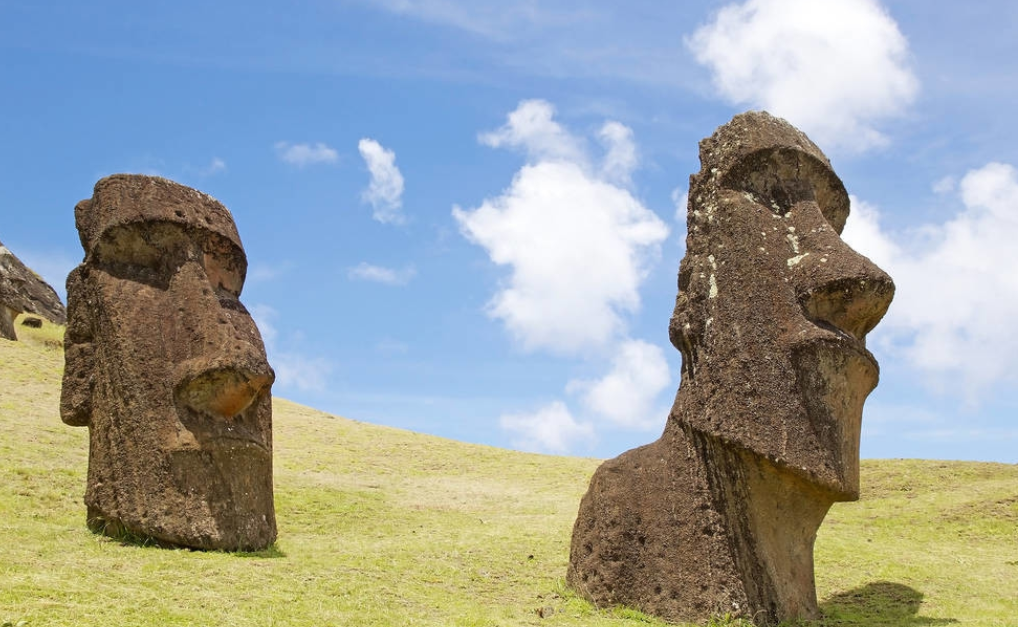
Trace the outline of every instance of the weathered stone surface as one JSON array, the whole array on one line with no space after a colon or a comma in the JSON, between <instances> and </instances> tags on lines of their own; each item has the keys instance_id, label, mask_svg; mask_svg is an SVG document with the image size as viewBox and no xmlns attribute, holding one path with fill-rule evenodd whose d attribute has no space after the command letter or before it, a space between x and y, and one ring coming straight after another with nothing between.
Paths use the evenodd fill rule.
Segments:
<instances>
[{"instance_id":1,"label":"weathered stone surface","mask_svg":"<svg viewBox=\"0 0 1018 627\"><path fill-rule=\"evenodd\" d=\"M25 265L7 248L0 242L0 338L16 340L14 319L22 313L30 313L41 316L57 324L66 324L66 311L58 296L51 286Z\"/></svg>"},{"instance_id":2,"label":"weathered stone surface","mask_svg":"<svg viewBox=\"0 0 1018 627\"><path fill-rule=\"evenodd\" d=\"M820 150L803 134L784 121L761 112L738 115L700 144L701 171L690 179L687 250L679 271L679 293L668 331L683 360L682 381L661 439L605 462L594 474L575 523L567 580L580 593L601 605L622 603L671 620L703 620L715 613L731 613L763 624L818 615L813 566L813 547L817 529L832 503L859 498L859 439L863 401L878 382L878 366L863 340L887 310L895 290L891 278L839 238L850 208L847 193Z\"/></svg>"},{"instance_id":3,"label":"weathered stone surface","mask_svg":"<svg viewBox=\"0 0 1018 627\"><path fill-rule=\"evenodd\" d=\"M169 544L203 549L256 550L269 546L276 538L272 485L271 386L274 379L255 323L239 299L248 264L230 212L208 195L164 179L137 175L113 175L97 182L93 197L76 205L75 218L86 257L68 277L68 318L61 414L65 424L90 427L90 450L86 499L88 527L112 536L131 535Z\"/></svg>"}]
</instances>

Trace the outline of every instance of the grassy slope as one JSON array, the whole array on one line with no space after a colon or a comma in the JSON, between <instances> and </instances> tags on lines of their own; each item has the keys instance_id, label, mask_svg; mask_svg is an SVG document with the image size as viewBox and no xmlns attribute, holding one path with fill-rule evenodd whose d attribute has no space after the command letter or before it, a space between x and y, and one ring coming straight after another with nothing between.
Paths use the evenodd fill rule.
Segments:
<instances>
[{"instance_id":1,"label":"grassy slope","mask_svg":"<svg viewBox=\"0 0 1018 627\"><path fill-rule=\"evenodd\" d=\"M532 455L467 444L343 419L277 399L275 405L276 493L280 538L275 548L259 554L233 555L123 545L91 534L84 527L83 493L87 460L87 429L63 426L57 412L62 361L58 328L28 329L18 326L22 342L0 341L0 624L55 625L410 625L459 626L659 624L630 610L599 611L562 588L571 524L596 460ZM914 626L954 624L1018 626L1018 466L920 461L875 461L863 463L863 500L834 507L820 531L816 551L818 593L827 618L821 625Z\"/></svg>"}]
</instances>

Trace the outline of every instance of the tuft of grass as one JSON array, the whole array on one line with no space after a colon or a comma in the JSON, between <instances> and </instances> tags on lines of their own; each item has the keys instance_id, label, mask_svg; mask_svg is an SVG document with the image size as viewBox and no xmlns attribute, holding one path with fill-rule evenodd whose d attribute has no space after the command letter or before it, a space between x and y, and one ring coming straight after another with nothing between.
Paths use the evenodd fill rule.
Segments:
<instances>
[{"instance_id":1,"label":"tuft of grass","mask_svg":"<svg viewBox=\"0 0 1018 627\"><path fill-rule=\"evenodd\" d=\"M0 626L181 625L263 626L334 625L381 626L641 626L666 624L630 608L596 608L563 585L573 518L597 460L534 455L463 443L344 419L279 399L274 400L275 478L279 542L263 552L234 554L165 549L112 540L86 530L83 497L87 459L87 429L63 426L57 414L61 371L60 328L45 324L41 330L18 326L20 342L0 341L0 535L5 540L0 565ZM817 537L816 582L825 619L801 627L970 625L988 627L1013 626L1018 615L1018 527L1015 520L1018 466L898 460L863 462L863 500L834 507ZM712 627L747 627L742 618L718 616L709 623Z\"/></svg>"}]
</instances>

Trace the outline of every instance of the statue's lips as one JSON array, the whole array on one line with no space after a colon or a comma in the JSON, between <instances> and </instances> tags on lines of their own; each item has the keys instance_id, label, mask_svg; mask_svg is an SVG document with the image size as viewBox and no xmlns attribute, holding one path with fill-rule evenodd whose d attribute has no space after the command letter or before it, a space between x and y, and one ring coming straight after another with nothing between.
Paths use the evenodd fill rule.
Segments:
<instances>
[{"instance_id":1,"label":"statue's lips","mask_svg":"<svg viewBox=\"0 0 1018 627\"><path fill-rule=\"evenodd\" d=\"M253 434L246 430L233 430L227 429L212 437L211 442L215 444L217 448L226 449L252 448L257 449L267 455L271 455L271 451Z\"/></svg>"},{"instance_id":2,"label":"statue's lips","mask_svg":"<svg viewBox=\"0 0 1018 627\"><path fill-rule=\"evenodd\" d=\"M837 327L832 324L821 321L817 325L825 332L823 340L838 346L841 350L858 357L862 358L875 373L879 371L878 363L875 357L866 347L864 341L857 338L851 334Z\"/></svg>"},{"instance_id":3,"label":"statue's lips","mask_svg":"<svg viewBox=\"0 0 1018 627\"><path fill-rule=\"evenodd\" d=\"M257 411L259 404L255 402L243 412L230 419L225 419L187 406L178 408L179 415L183 424L194 437L197 445L204 449L226 450L247 449L254 454L271 456L271 452L262 434L252 429L248 425L254 422L256 417L248 415Z\"/></svg>"}]
</instances>

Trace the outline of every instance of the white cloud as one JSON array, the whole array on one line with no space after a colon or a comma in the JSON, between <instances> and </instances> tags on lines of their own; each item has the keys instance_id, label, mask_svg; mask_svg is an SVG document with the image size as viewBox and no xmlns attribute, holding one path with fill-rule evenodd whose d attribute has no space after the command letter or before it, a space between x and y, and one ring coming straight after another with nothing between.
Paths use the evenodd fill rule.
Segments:
<instances>
[{"instance_id":1,"label":"white cloud","mask_svg":"<svg viewBox=\"0 0 1018 627\"><path fill-rule=\"evenodd\" d=\"M571 134L553 119L555 112L554 106L544 100L526 100L519 103L518 107L507 116L507 123L497 130L479 135L479 140L482 144L495 148L504 147L521 148L532 162L550 161L574 163L586 167L588 161L583 141Z\"/></svg>"},{"instance_id":2,"label":"white cloud","mask_svg":"<svg viewBox=\"0 0 1018 627\"><path fill-rule=\"evenodd\" d=\"M488 314L502 321L515 338L528 350L546 349L565 354L582 352L589 348L604 347L626 330L622 314L637 310L640 304L639 288L650 267L660 256L660 244L668 237L668 226L627 191L587 171L585 156L576 152L581 144L552 119L550 104L526 100L509 116L510 122L485 141L494 146L524 146L533 161L516 173L508 190L472 210L452 209L464 237L485 248L494 263L511 267L509 280L488 304Z\"/></svg>"},{"instance_id":3,"label":"white cloud","mask_svg":"<svg viewBox=\"0 0 1018 627\"><path fill-rule=\"evenodd\" d=\"M885 144L887 139L873 126L879 120L898 115L914 100L919 85L909 66L908 42L878 0L750 0L721 8L712 22L699 28L686 42L698 61L711 70L716 88L724 98L735 104L762 107L800 127L823 148L843 146L854 151Z\"/></svg>"},{"instance_id":4,"label":"white cloud","mask_svg":"<svg viewBox=\"0 0 1018 627\"><path fill-rule=\"evenodd\" d=\"M408 284L416 274L416 269L412 266L407 266L402 269L393 269L385 267L373 265L366 262L363 262L348 270L348 277L352 280L361 280L375 282L393 286L400 286Z\"/></svg>"},{"instance_id":5,"label":"white cloud","mask_svg":"<svg viewBox=\"0 0 1018 627\"><path fill-rule=\"evenodd\" d=\"M671 373L661 347L639 340L627 340L620 345L612 362L612 370L601 379L594 381L571 381L566 391L582 393L582 402L589 410L602 416L618 426L641 430L658 428L663 425L665 417L657 399L661 392L670 387Z\"/></svg>"},{"instance_id":6,"label":"white cloud","mask_svg":"<svg viewBox=\"0 0 1018 627\"><path fill-rule=\"evenodd\" d=\"M500 419L501 428L516 434L514 445L525 450L558 453L566 453L576 444L582 442L592 442L594 438L594 430L592 424L577 422L563 402L556 401L532 413L502 415Z\"/></svg>"},{"instance_id":7,"label":"white cloud","mask_svg":"<svg viewBox=\"0 0 1018 627\"><path fill-rule=\"evenodd\" d=\"M382 223L401 224L405 222L405 217L401 211L404 186L404 179L395 163L395 153L382 147L377 141L369 138L359 140L358 149L367 166L371 176L369 185L362 194L362 200L372 205L374 219Z\"/></svg>"},{"instance_id":8,"label":"white cloud","mask_svg":"<svg viewBox=\"0 0 1018 627\"><path fill-rule=\"evenodd\" d=\"M280 159L287 163L300 167L322 163L335 163L339 160L337 151L323 143L319 142L313 145L305 143L299 144L293 144L283 141L275 143L276 152Z\"/></svg>"},{"instance_id":9,"label":"white cloud","mask_svg":"<svg viewBox=\"0 0 1018 627\"><path fill-rule=\"evenodd\" d=\"M1013 243L1018 240L1018 172L1012 165L992 163L964 175L958 187L963 208L953 219L942 224L925 226L906 237L893 238L880 229L877 210L856 200L845 231L845 241L889 271L898 286L894 302L875 335L921 371L951 379L950 388L961 389L971 403L976 403L981 393L994 384L1014 384L1018 379L1018 327L1013 323L1018 316L1018 254Z\"/></svg>"},{"instance_id":10,"label":"white cloud","mask_svg":"<svg viewBox=\"0 0 1018 627\"><path fill-rule=\"evenodd\" d=\"M329 360L319 357L310 357L296 352L283 350L278 347L279 333L272 321L278 316L278 312L267 305L256 304L248 309L260 332L271 364L276 376L274 387L278 389L294 389L302 391L321 391L327 388L328 377L333 368Z\"/></svg>"},{"instance_id":11,"label":"white cloud","mask_svg":"<svg viewBox=\"0 0 1018 627\"><path fill-rule=\"evenodd\" d=\"M631 175L638 165L639 158L631 129L616 121L607 121L599 131L598 137L606 151L601 170L604 179L626 186L631 185Z\"/></svg>"}]
</instances>

